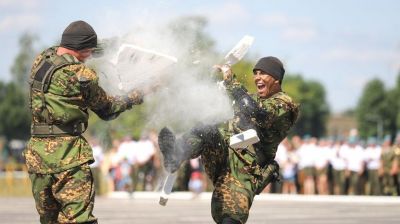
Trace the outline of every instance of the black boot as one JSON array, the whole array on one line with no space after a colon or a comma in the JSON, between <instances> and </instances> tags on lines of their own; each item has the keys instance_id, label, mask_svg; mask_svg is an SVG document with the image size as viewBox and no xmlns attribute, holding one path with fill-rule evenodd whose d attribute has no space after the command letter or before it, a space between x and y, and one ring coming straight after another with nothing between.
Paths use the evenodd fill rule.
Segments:
<instances>
[{"instance_id":1,"label":"black boot","mask_svg":"<svg viewBox=\"0 0 400 224\"><path fill-rule=\"evenodd\" d=\"M241 224L241 222L236 220L229 217L225 217L222 221L221 224Z\"/></svg>"},{"instance_id":2,"label":"black boot","mask_svg":"<svg viewBox=\"0 0 400 224\"><path fill-rule=\"evenodd\" d=\"M175 136L172 131L171 132L168 128L164 127L160 132L158 136L158 142L160 150L163 156L164 162L164 167L168 172L172 173L176 171L179 167L181 162L176 147L176 140Z\"/></svg>"}]
</instances>

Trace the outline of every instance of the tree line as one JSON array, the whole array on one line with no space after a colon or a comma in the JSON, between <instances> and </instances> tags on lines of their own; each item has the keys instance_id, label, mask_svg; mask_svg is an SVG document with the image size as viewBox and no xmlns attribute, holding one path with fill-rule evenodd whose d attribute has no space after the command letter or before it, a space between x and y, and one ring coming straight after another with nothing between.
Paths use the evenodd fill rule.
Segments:
<instances>
[{"instance_id":1,"label":"tree line","mask_svg":"<svg viewBox=\"0 0 400 224\"><path fill-rule=\"evenodd\" d=\"M19 51L10 70L12 75L11 82L0 81L0 136L4 136L7 140L14 139L28 139L30 135L30 122L28 81L31 66L35 56L41 50L33 48L38 39L35 35L27 33L21 36L19 43ZM386 90L382 81L376 79L369 82L365 87L358 104L354 109L358 124L360 136L364 138L371 136L381 137L387 134L394 136L400 128L400 100L400 74L393 89ZM326 92L324 86L317 81L304 79L301 74L286 74L283 84L283 90L293 97L295 101L301 104L299 118L290 135L324 137L326 132L327 120L330 115L330 109L326 99ZM146 116L146 111L143 104L132 111L122 114L120 118L109 123L102 122L95 116L91 116L89 128L89 132L111 140L110 136L139 135L145 126ZM205 31L208 22L202 17L186 17L177 19L171 29L182 41L188 33L196 34L193 46L195 52L211 52L218 54L214 47L214 41ZM250 92L255 92L255 87L252 76L252 68L256 59L247 59L240 62L233 67L238 79L248 88Z\"/></svg>"},{"instance_id":2,"label":"tree line","mask_svg":"<svg viewBox=\"0 0 400 224\"><path fill-rule=\"evenodd\" d=\"M381 140L386 137L389 137L393 140L397 134L400 134L400 74L398 74L396 83L393 88L386 88L384 84L380 79L376 78L368 82L364 87L362 95L360 98L357 106L355 112L358 124L359 134L363 139L374 136Z\"/></svg>"}]
</instances>

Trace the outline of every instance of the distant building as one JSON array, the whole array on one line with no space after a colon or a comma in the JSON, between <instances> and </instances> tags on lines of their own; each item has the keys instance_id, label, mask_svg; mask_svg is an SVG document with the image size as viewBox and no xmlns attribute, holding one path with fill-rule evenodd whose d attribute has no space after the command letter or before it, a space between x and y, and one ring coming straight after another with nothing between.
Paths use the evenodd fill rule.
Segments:
<instances>
[{"instance_id":1,"label":"distant building","mask_svg":"<svg viewBox=\"0 0 400 224\"><path fill-rule=\"evenodd\" d=\"M357 129L357 124L356 119L353 115L343 114L333 114L328 118L327 129L327 136L349 136L350 131L356 129Z\"/></svg>"}]
</instances>

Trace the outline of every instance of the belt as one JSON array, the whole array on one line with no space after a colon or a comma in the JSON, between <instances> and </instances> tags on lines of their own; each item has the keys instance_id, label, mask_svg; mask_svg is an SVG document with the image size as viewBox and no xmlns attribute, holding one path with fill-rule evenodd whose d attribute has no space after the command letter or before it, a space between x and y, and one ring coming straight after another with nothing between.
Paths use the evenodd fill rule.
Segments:
<instances>
[{"instance_id":1,"label":"belt","mask_svg":"<svg viewBox=\"0 0 400 224\"><path fill-rule=\"evenodd\" d=\"M242 153L246 153L251 155L253 158L254 156L256 163L262 167L263 167L267 164L274 162L274 157L270 156L271 155L266 155L257 149L252 145L246 148L240 149L232 149L241 159L245 160L243 156L242 157Z\"/></svg>"},{"instance_id":2,"label":"belt","mask_svg":"<svg viewBox=\"0 0 400 224\"><path fill-rule=\"evenodd\" d=\"M60 125L50 124L52 125L46 124L32 124L31 127L31 135L37 137L59 136L66 136L70 135L74 136L78 136L85 132L87 127L86 123L80 123L82 122L71 125Z\"/></svg>"}]
</instances>

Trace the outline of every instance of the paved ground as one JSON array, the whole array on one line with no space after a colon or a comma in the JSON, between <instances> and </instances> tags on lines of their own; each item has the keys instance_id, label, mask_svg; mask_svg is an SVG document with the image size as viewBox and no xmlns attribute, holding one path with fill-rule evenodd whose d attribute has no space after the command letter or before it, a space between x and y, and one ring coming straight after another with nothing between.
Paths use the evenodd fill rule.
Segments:
<instances>
[{"instance_id":1,"label":"paved ground","mask_svg":"<svg viewBox=\"0 0 400 224\"><path fill-rule=\"evenodd\" d=\"M400 198L368 197L338 197L271 195L258 196L253 205L248 223L299 224L318 224L323 223L334 224L338 223L343 224L391 224L400 223ZM120 194L96 198L95 213L101 223L118 224L134 223L145 224L166 223L170 224L179 223L213 223L210 213L210 194L204 194L196 199L190 199L191 195L183 194L170 198L166 207L158 205L158 194L138 194L131 198L126 195ZM39 223L32 198L0 198L0 223L11 224Z\"/></svg>"}]
</instances>

